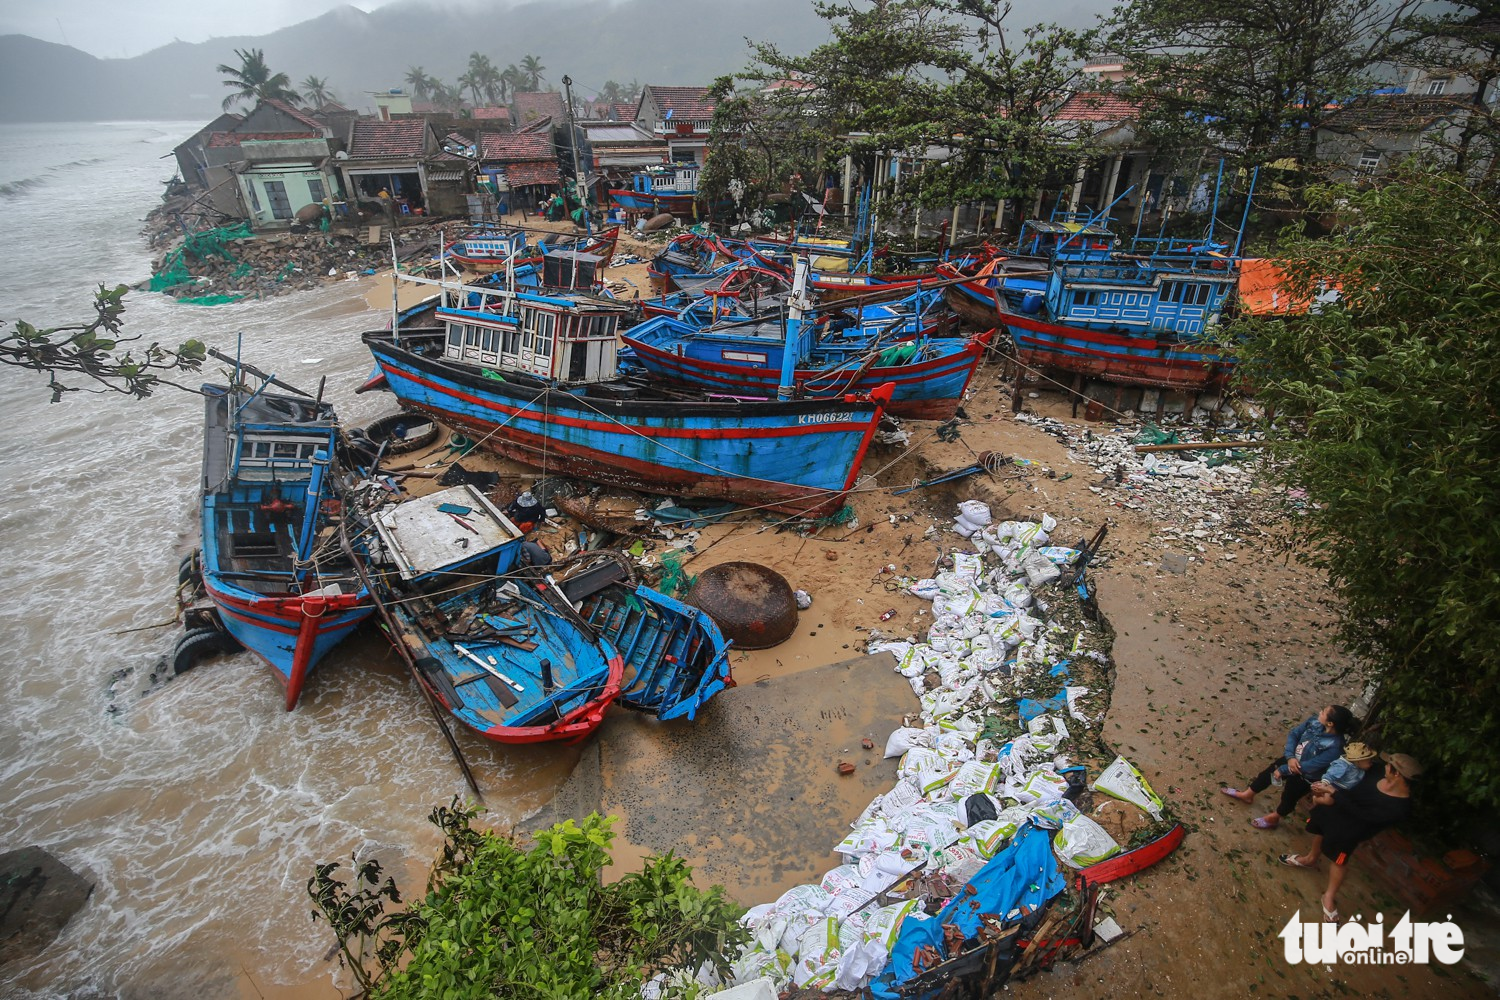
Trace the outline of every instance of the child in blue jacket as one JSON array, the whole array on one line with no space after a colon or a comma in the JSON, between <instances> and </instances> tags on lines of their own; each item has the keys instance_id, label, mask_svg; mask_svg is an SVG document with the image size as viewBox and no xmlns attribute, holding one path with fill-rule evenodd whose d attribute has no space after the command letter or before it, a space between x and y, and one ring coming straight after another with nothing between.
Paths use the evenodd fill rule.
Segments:
<instances>
[{"instance_id":1,"label":"child in blue jacket","mask_svg":"<svg viewBox=\"0 0 1500 1000\"><path fill-rule=\"evenodd\" d=\"M1280 802L1273 813L1253 818L1252 825L1259 829L1274 829L1282 819L1291 813L1298 801L1308 793L1312 782L1322 779L1326 770L1345 750L1345 734L1353 721L1352 713L1344 706L1328 705L1319 713L1293 728L1286 739L1283 755L1257 775L1244 790L1228 787L1221 788L1223 794L1248 804L1253 802L1256 794L1270 786L1277 775L1282 778Z\"/></svg>"}]
</instances>

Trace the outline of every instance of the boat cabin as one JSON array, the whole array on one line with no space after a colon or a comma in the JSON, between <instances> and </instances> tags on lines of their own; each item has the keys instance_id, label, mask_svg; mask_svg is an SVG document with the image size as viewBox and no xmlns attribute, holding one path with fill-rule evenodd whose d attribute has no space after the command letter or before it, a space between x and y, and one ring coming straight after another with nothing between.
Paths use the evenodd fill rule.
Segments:
<instances>
[{"instance_id":1,"label":"boat cabin","mask_svg":"<svg viewBox=\"0 0 1500 1000\"><path fill-rule=\"evenodd\" d=\"M1063 260L1107 260L1116 247L1119 238L1105 226L1065 219L1058 220L1030 219L1022 224L1018 247L1019 253L1024 256Z\"/></svg>"},{"instance_id":2,"label":"boat cabin","mask_svg":"<svg viewBox=\"0 0 1500 1000\"><path fill-rule=\"evenodd\" d=\"M581 385L611 380L617 376L618 325L630 307L614 300L578 294L568 296L465 286L436 311L446 330L444 357L459 363L492 371L503 377L509 371L561 383Z\"/></svg>"},{"instance_id":3,"label":"boat cabin","mask_svg":"<svg viewBox=\"0 0 1500 1000\"><path fill-rule=\"evenodd\" d=\"M1143 260L1120 259L1108 262L1058 262L1053 268L1046 295L1049 310L1056 321L1097 329L1114 329L1181 339L1198 336L1217 319L1237 279L1233 268L1204 266L1193 259L1154 257Z\"/></svg>"},{"instance_id":4,"label":"boat cabin","mask_svg":"<svg viewBox=\"0 0 1500 1000\"><path fill-rule=\"evenodd\" d=\"M694 164L655 167L632 175L632 191L637 194L650 195L696 195L698 183L699 168Z\"/></svg>"}]
</instances>

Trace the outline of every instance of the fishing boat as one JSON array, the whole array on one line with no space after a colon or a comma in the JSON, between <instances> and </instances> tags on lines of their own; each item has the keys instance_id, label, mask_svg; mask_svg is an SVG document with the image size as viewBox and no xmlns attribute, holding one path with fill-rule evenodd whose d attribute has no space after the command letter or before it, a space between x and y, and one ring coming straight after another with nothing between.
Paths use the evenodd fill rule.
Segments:
<instances>
[{"instance_id":1,"label":"fishing boat","mask_svg":"<svg viewBox=\"0 0 1500 1000\"><path fill-rule=\"evenodd\" d=\"M694 718L704 703L732 683L727 643L705 614L633 581L617 562L608 573L591 572L558 585L545 565L524 566L523 552L530 546L521 531L475 487L466 485L388 505L374 514L370 564L392 639L410 656L418 679L455 719L487 738L501 743L574 742L594 731L615 701L665 718ZM535 547L540 564L548 558Z\"/></svg>"},{"instance_id":2,"label":"fishing boat","mask_svg":"<svg viewBox=\"0 0 1500 1000\"><path fill-rule=\"evenodd\" d=\"M320 660L372 612L371 600L351 563L331 540L332 527L342 510L336 461L339 425L331 405L313 397L267 392L266 386L204 385L205 439L201 489L201 584L222 625L236 640L271 666L285 683L285 708L294 709L310 673ZM241 364L240 371L261 375Z\"/></svg>"},{"instance_id":3,"label":"fishing boat","mask_svg":"<svg viewBox=\"0 0 1500 1000\"><path fill-rule=\"evenodd\" d=\"M579 294L567 296L468 285L444 287L444 301L435 309L440 328L403 334L399 326L362 337L400 403L465 433L486 449L536 467L596 482L686 498L733 501L818 517L837 509L854 482L894 387L880 386L867 397L792 401L791 369L782 373L787 400L721 398L623 377L619 370L617 328L631 306L614 300ZM439 282L405 276L401 279L442 286Z\"/></svg>"},{"instance_id":4,"label":"fishing boat","mask_svg":"<svg viewBox=\"0 0 1500 1000\"><path fill-rule=\"evenodd\" d=\"M502 270L523 258L527 244L526 232L518 229L492 229L474 231L448 244L443 250L443 259L452 267L478 273L490 273Z\"/></svg>"},{"instance_id":5,"label":"fishing boat","mask_svg":"<svg viewBox=\"0 0 1500 1000\"><path fill-rule=\"evenodd\" d=\"M1045 293L1026 296L1018 309L1002 295L996 296L1000 317L1013 338L1019 359L1024 363L1119 384L1198 392L1224 383L1235 361L1210 342L1224 305L1238 280L1234 259L1214 245L1172 239L1136 240L1131 254L1117 254L1106 260L1056 260L1050 268Z\"/></svg>"},{"instance_id":6,"label":"fishing boat","mask_svg":"<svg viewBox=\"0 0 1500 1000\"><path fill-rule=\"evenodd\" d=\"M632 174L629 189L613 188L608 190L609 197L617 206L630 210L687 216L694 214L700 169L696 164L670 164L650 167Z\"/></svg>"},{"instance_id":7,"label":"fishing boat","mask_svg":"<svg viewBox=\"0 0 1500 1000\"><path fill-rule=\"evenodd\" d=\"M943 421L953 416L995 331L991 329L973 338L927 338L901 341L898 336L865 335L858 326L848 334L820 335L814 323L790 341L794 354L795 397L805 399L837 398L849 392L872 392L885 383L894 387L886 410L894 416ZM780 323L731 324L698 328L676 320L655 317L635 327L622 336L633 360L655 376L740 396L774 397L778 391L788 338Z\"/></svg>"}]
</instances>

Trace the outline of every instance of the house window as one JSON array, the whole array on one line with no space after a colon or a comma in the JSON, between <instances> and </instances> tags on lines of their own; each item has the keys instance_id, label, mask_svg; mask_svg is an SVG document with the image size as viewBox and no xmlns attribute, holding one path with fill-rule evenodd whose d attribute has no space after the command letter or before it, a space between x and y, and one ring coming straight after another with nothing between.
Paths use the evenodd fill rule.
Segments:
<instances>
[{"instance_id":1,"label":"house window","mask_svg":"<svg viewBox=\"0 0 1500 1000\"><path fill-rule=\"evenodd\" d=\"M322 180L317 178L309 178L307 182L310 196L313 204L318 204L324 201L325 197L325 189Z\"/></svg>"},{"instance_id":2,"label":"house window","mask_svg":"<svg viewBox=\"0 0 1500 1000\"><path fill-rule=\"evenodd\" d=\"M1371 149L1367 149L1361 155L1358 162L1358 169L1365 172L1372 172L1379 167L1381 160L1381 154L1379 150Z\"/></svg>"},{"instance_id":3,"label":"house window","mask_svg":"<svg viewBox=\"0 0 1500 1000\"><path fill-rule=\"evenodd\" d=\"M1442 95L1446 89L1447 80L1432 80L1428 84L1426 93L1431 96Z\"/></svg>"}]
</instances>

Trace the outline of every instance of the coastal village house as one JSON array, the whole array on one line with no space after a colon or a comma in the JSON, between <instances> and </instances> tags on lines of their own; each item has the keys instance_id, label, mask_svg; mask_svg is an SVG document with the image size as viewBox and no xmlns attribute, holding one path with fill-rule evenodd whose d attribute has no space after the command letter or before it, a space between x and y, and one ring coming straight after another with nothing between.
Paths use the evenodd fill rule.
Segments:
<instances>
[{"instance_id":1,"label":"coastal village house","mask_svg":"<svg viewBox=\"0 0 1500 1000\"><path fill-rule=\"evenodd\" d=\"M346 157L340 160L340 170L344 178L344 188L350 200L361 203L372 202L379 208L382 191L394 202L395 210L402 214L425 214L427 210L426 160L438 151L427 122L421 118L405 118L396 120L362 119L355 121Z\"/></svg>"},{"instance_id":2,"label":"coastal village house","mask_svg":"<svg viewBox=\"0 0 1500 1000\"><path fill-rule=\"evenodd\" d=\"M613 187L629 188L631 175L640 170L670 162L670 147L666 141L651 134L633 123L614 121L588 121L579 123L580 141L580 161L595 179L593 197L595 204L609 205L608 190Z\"/></svg>"},{"instance_id":3,"label":"coastal village house","mask_svg":"<svg viewBox=\"0 0 1500 1000\"><path fill-rule=\"evenodd\" d=\"M479 131L477 143L479 171L496 192L498 201L512 211L523 209L534 211L560 186L561 178L556 150L554 145L550 118L537 120L530 128L517 132L507 133Z\"/></svg>"},{"instance_id":4,"label":"coastal village house","mask_svg":"<svg viewBox=\"0 0 1500 1000\"><path fill-rule=\"evenodd\" d=\"M707 87L677 87L649 85L644 87L632 120L650 131L653 136L667 142L670 162L704 164L710 128L715 109Z\"/></svg>"}]
</instances>

